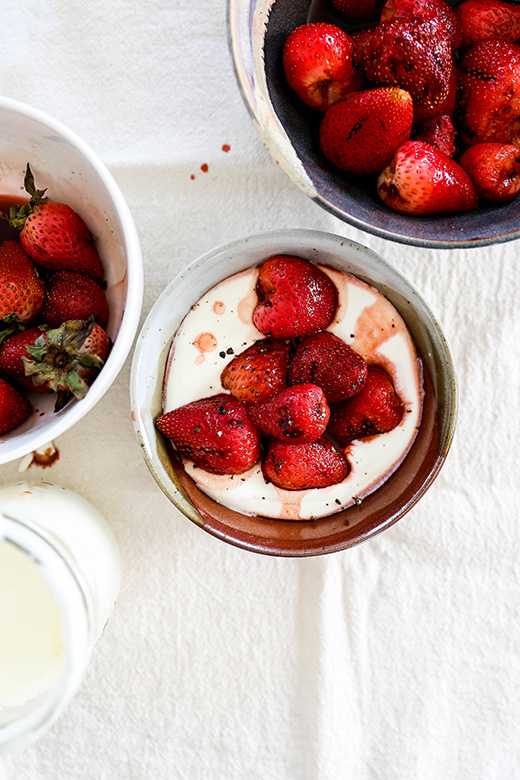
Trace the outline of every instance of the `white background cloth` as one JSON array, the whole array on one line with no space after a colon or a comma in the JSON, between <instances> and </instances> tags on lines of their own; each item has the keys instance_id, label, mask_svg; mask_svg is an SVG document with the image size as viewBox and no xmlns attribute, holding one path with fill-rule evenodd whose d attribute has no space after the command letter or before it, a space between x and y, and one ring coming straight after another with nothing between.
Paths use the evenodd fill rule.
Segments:
<instances>
[{"instance_id":1,"label":"white background cloth","mask_svg":"<svg viewBox=\"0 0 520 780\"><path fill-rule=\"evenodd\" d=\"M518 242L478 250L432 251L397 245L354 230L307 199L275 164L254 129L238 92L228 52L224 0L193 2L29 0L3 4L0 55L0 91L48 112L78 133L104 160L127 198L141 237L145 266L144 318L160 292L182 267L217 244L248 233L271 228L310 227L338 233L368 245L399 267L421 289L446 329L458 367L461 403L456 439L440 477L419 504L394 527L359 547L329 556L296 560L265 557L239 550L210 537L181 515L155 486L135 440L129 409L130 357L113 387L89 415L56 441L61 457L51 469L18 473L19 462L0 467L0 482L45 479L78 491L105 514L120 544L124 566L121 596L107 628L97 645L82 687L64 715L36 745L0 759L0 780L445 780L513 780L520 777L520 588L519 457L520 316Z\"/></svg>"}]
</instances>

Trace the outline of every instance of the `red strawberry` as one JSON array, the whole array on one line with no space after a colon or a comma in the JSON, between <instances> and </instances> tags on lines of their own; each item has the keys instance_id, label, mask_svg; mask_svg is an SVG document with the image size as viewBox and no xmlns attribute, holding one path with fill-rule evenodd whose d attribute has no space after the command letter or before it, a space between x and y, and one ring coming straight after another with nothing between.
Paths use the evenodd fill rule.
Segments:
<instances>
[{"instance_id":1,"label":"red strawberry","mask_svg":"<svg viewBox=\"0 0 520 780\"><path fill-rule=\"evenodd\" d=\"M108 307L105 293L93 278L84 274L73 271L60 271L53 274L46 287L45 300L42 311L42 316L46 323L55 326L72 319L87 320L92 316L102 327L106 327L108 316Z\"/></svg>"},{"instance_id":2,"label":"red strawberry","mask_svg":"<svg viewBox=\"0 0 520 780\"><path fill-rule=\"evenodd\" d=\"M369 366L367 379L365 385L357 395L332 407L328 433L343 446L353 440L391 431L400 423L403 413L403 406L388 375L377 367Z\"/></svg>"},{"instance_id":3,"label":"red strawberry","mask_svg":"<svg viewBox=\"0 0 520 780\"><path fill-rule=\"evenodd\" d=\"M364 60L364 54L366 47L367 47L374 29L375 28L364 28L350 31L349 34L352 39L359 50Z\"/></svg>"},{"instance_id":4,"label":"red strawberry","mask_svg":"<svg viewBox=\"0 0 520 780\"><path fill-rule=\"evenodd\" d=\"M341 99L346 94L361 87L363 74L360 56L352 39L344 32L333 24L323 23L309 23L296 28L288 37L283 50L283 67L288 84L304 102L313 108L324 111L333 103Z\"/></svg>"},{"instance_id":5,"label":"red strawberry","mask_svg":"<svg viewBox=\"0 0 520 780\"><path fill-rule=\"evenodd\" d=\"M448 84L448 92L444 100L432 107L421 105L417 103L414 104L414 125L420 125L433 118L444 115L451 117L455 114L457 98L457 69L454 67L451 72Z\"/></svg>"},{"instance_id":6,"label":"red strawberry","mask_svg":"<svg viewBox=\"0 0 520 780\"><path fill-rule=\"evenodd\" d=\"M515 146L509 144L489 143L483 143L472 146L463 153L458 161L461 166L468 173L474 184L479 197L486 201L499 202L509 201L517 195L520 190L520 150Z\"/></svg>"},{"instance_id":7,"label":"red strawberry","mask_svg":"<svg viewBox=\"0 0 520 780\"><path fill-rule=\"evenodd\" d=\"M221 383L237 400L247 403L255 403L263 400L276 391L286 386L290 347L288 343L282 340L272 339L261 339L234 357L226 366L221 374Z\"/></svg>"},{"instance_id":8,"label":"red strawberry","mask_svg":"<svg viewBox=\"0 0 520 780\"><path fill-rule=\"evenodd\" d=\"M314 383L322 388L329 404L344 400L359 392L366 379L367 367L364 358L356 352L342 340L330 332L323 331L304 338L298 346L289 367L289 383L294 384L306 382Z\"/></svg>"},{"instance_id":9,"label":"red strawberry","mask_svg":"<svg viewBox=\"0 0 520 780\"><path fill-rule=\"evenodd\" d=\"M462 26L456 11L444 0L387 0L381 12L380 21L386 21L393 18L417 16L428 17L436 17L440 19L445 26L450 42L452 51L458 49L462 44Z\"/></svg>"},{"instance_id":10,"label":"red strawberry","mask_svg":"<svg viewBox=\"0 0 520 780\"><path fill-rule=\"evenodd\" d=\"M322 389L314 384L307 383L291 386L278 391L263 401L248 407L249 418L264 432L280 440L288 440L294 443L309 443L316 440L325 432L330 414L329 407Z\"/></svg>"},{"instance_id":11,"label":"red strawberry","mask_svg":"<svg viewBox=\"0 0 520 780\"><path fill-rule=\"evenodd\" d=\"M260 450L258 430L249 419L244 405L230 395L220 394L198 400L168 412L159 417L156 422L158 429L171 440L182 456L193 461L195 465L211 473L220 474L239 474L251 469L260 458Z\"/></svg>"},{"instance_id":12,"label":"red strawberry","mask_svg":"<svg viewBox=\"0 0 520 780\"><path fill-rule=\"evenodd\" d=\"M365 50L364 62L367 75L375 84L392 85L406 90L411 94L414 105L424 109L434 109L440 106L448 96L454 67L451 51L451 44L444 24L438 17L404 16L381 22L374 31Z\"/></svg>"},{"instance_id":13,"label":"red strawberry","mask_svg":"<svg viewBox=\"0 0 520 780\"><path fill-rule=\"evenodd\" d=\"M489 40L476 44L466 55L460 65L459 74L458 112L460 137L467 146L482 142L510 143L520 147L520 47L500 40Z\"/></svg>"},{"instance_id":14,"label":"red strawberry","mask_svg":"<svg viewBox=\"0 0 520 780\"><path fill-rule=\"evenodd\" d=\"M28 164L25 179L25 187L31 196L29 203L19 208L13 207L10 214L10 224L20 230L20 240L24 249L36 263L52 270L73 270L86 273L96 278L103 277L103 269L93 241L92 235L83 220L72 208L65 204L51 201L44 197L45 190L36 190L31 170Z\"/></svg>"},{"instance_id":15,"label":"red strawberry","mask_svg":"<svg viewBox=\"0 0 520 780\"><path fill-rule=\"evenodd\" d=\"M378 193L386 205L403 214L434 214L469 210L478 206L478 198L473 184L467 173L456 163L436 148L421 141L409 141L400 147L391 163L383 170L378 180Z\"/></svg>"},{"instance_id":16,"label":"red strawberry","mask_svg":"<svg viewBox=\"0 0 520 780\"><path fill-rule=\"evenodd\" d=\"M520 37L520 6L498 0L465 0L456 8L460 20L464 45L468 48L481 41L498 38L514 44Z\"/></svg>"},{"instance_id":17,"label":"red strawberry","mask_svg":"<svg viewBox=\"0 0 520 780\"><path fill-rule=\"evenodd\" d=\"M109 349L109 340L104 330L92 321L82 321L72 320L65 323L57 329L47 330L43 327L35 327L13 336L4 342L0 348L0 368L4 373L27 389L37 392L48 393L53 391L72 394L79 399L85 395L92 380L102 367Z\"/></svg>"},{"instance_id":18,"label":"red strawberry","mask_svg":"<svg viewBox=\"0 0 520 780\"><path fill-rule=\"evenodd\" d=\"M283 255L276 255L264 262L260 269L256 287L258 302L253 313L253 324L264 335L276 338L290 338L301 337L325 328L330 324L336 312L338 295L335 285L323 271L308 261L298 257Z\"/></svg>"},{"instance_id":19,"label":"red strawberry","mask_svg":"<svg viewBox=\"0 0 520 780\"><path fill-rule=\"evenodd\" d=\"M334 6L347 20L351 22L373 21L378 20L384 0L331 0Z\"/></svg>"},{"instance_id":20,"label":"red strawberry","mask_svg":"<svg viewBox=\"0 0 520 780\"><path fill-rule=\"evenodd\" d=\"M451 159L455 153L455 139L456 133L451 116L440 115L426 121L421 127L418 133L415 135L413 140L426 142L435 147Z\"/></svg>"},{"instance_id":21,"label":"red strawberry","mask_svg":"<svg viewBox=\"0 0 520 780\"><path fill-rule=\"evenodd\" d=\"M7 433L21 425L28 418L32 412L32 407L29 401L15 388L6 381L0 377L0 435Z\"/></svg>"},{"instance_id":22,"label":"red strawberry","mask_svg":"<svg viewBox=\"0 0 520 780\"><path fill-rule=\"evenodd\" d=\"M271 440L268 452L262 465L263 474L265 479L280 488L288 490L298 490L327 487L339 483L348 475L350 468L348 463L344 456L328 439L322 437L318 440L308 444L289 444L275 439Z\"/></svg>"},{"instance_id":23,"label":"red strawberry","mask_svg":"<svg viewBox=\"0 0 520 780\"><path fill-rule=\"evenodd\" d=\"M39 277L36 268L30 257L23 249L18 241L10 240L3 242L0 248L0 319L13 314L22 322L28 322L39 314L43 303L45 288L43 281Z\"/></svg>"},{"instance_id":24,"label":"red strawberry","mask_svg":"<svg viewBox=\"0 0 520 780\"><path fill-rule=\"evenodd\" d=\"M326 113L321 123L319 139L321 149L326 158L343 171L357 175L366 175L378 172L392 157L398 147L409 138L413 119L413 104L409 93L399 88L392 87L369 90L353 93L331 107Z\"/></svg>"}]
</instances>

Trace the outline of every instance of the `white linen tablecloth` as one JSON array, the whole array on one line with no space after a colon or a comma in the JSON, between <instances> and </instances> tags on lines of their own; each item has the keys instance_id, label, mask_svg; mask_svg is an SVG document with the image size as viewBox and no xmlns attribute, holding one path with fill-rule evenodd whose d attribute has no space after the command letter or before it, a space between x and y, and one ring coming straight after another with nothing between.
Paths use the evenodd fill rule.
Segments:
<instances>
[{"instance_id":1,"label":"white linen tablecloth","mask_svg":"<svg viewBox=\"0 0 520 780\"><path fill-rule=\"evenodd\" d=\"M50 469L19 472L19 461L0 467L0 482L48 480L80 492L105 514L117 538L123 556L123 585L117 607L95 650L82 687L61 719L35 745L0 759L0 780L495 780L520 779L520 588L519 457L520 316L518 242L478 250L434 251L403 246L360 233L308 200L273 161L254 130L238 92L228 52L224 0L158 3L153 0L76 3L66 0L3 4L0 55L0 92L46 111L78 133L106 162L132 209L141 238L145 265L144 319L161 290L182 267L217 244L248 233L271 228L308 227L335 232L366 244L398 266L423 292L446 329L458 366L461 403L457 435L443 472L421 502L394 527L359 547L329 556L297 560L272 558L241 551L212 538L183 517L154 485L135 440L129 409L130 357L113 387L89 415L56 441L61 457Z\"/></svg>"}]
</instances>

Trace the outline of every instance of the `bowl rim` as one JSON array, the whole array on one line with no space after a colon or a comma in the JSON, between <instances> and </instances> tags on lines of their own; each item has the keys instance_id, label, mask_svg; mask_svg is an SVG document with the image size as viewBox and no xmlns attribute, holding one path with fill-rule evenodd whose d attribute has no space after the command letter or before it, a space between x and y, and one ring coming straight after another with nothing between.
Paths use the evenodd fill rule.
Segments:
<instances>
[{"instance_id":1,"label":"bowl rim","mask_svg":"<svg viewBox=\"0 0 520 780\"><path fill-rule=\"evenodd\" d=\"M27 440L16 442L16 436L8 442L13 446L7 447L5 453L0 452L0 465L10 462L44 446L73 426L92 409L115 381L127 358L135 338L141 315L143 296L144 274L142 253L138 233L129 207L117 183L102 160L83 139L65 125L44 112L27 104L10 98L0 97L0 108L36 121L47 127L53 132L61 136L86 158L103 183L114 205L119 217L126 250L127 274L127 290L123 312L117 336L107 359L100 373L84 398L75 402L60 416L50 421L41 431L37 431Z\"/></svg>"},{"instance_id":2,"label":"bowl rim","mask_svg":"<svg viewBox=\"0 0 520 780\"><path fill-rule=\"evenodd\" d=\"M232 545L248 551L277 556L298 557L325 554L349 548L370 539L396 522L410 510L431 486L444 464L454 437L459 403L457 375L452 351L443 328L435 314L418 289L398 268L372 249L345 237L324 231L302 228L284 228L267 230L241 236L218 245L193 260L176 274L161 292L147 315L137 338L132 361L130 387L131 413L135 434L148 469L163 493L182 514L211 535ZM405 283L424 309L438 338L445 361L447 381L450 393L450 400L444 411L444 435L439 441L438 456L411 500L389 519L375 529L369 529L354 540L347 543L334 543L324 551L320 542L303 551L274 544L267 546L261 543L237 538L227 531L221 532L205 523L201 515L172 478L172 471L166 469L156 449L156 438L152 441L146 430L146 420L155 437L160 436L150 422L153 412L152 396L157 387L151 389L149 372L142 367L143 356L148 349L149 331L162 338L167 353L174 337L174 332L164 333L163 313L179 279L196 267L219 257L235 252L253 241L261 242L266 239L275 242L284 239L302 239L319 252L321 242L329 242L323 251L331 251L334 246L340 251L345 246L371 256L378 264ZM162 375L152 380L162 384ZM267 247L266 252L271 252L273 247Z\"/></svg>"},{"instance_id":3,"label":"bowl rim","mask_svg":"<svg viewBox=\"0 0 520 780\"><path fill-rule=\"evenodd\" d=\"M256 106L252 81L246 72L239 65L239 51L244 42L236 21L241 0L227 0L226 13L226 24L228 47L235 77L240 93L257 132L273 158L289 177L309 198L334 216L360 230L381 238L406 245L426 248L450 250L455 249L480 248L520 239L520 228L513 232L494 237L469 239L438 240L413 237L372 225L340 209L324 196L317 191L310 181L300 176L287 159L284 149L277 141L275 135L271 135L262 122ZM252 26L252 14L249 22Z\"/></svg>"}]
</instances>

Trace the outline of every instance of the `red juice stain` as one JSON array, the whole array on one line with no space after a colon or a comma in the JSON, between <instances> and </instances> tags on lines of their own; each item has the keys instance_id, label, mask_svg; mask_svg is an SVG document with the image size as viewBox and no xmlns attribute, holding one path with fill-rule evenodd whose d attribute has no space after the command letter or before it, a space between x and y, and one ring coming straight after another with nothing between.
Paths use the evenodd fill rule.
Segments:
<instances>
[{"instance_id":1,"label":"red juice stain","mask_svg":"<svg viewBox=\"0 0 520 780\"><path fill-rule=\"evenodd\" d=\"M202 353L210 352L216 349L217 345L217 340L213 334L207 332L199 335L193 342L197 349Z\"/></svg>"},{"instance_id":2,"label":"red juice stain","mask_svg":"<svg viewBox=\"0 0 520 780\"><path fill-rule=\"evenodd\" d=\"M220 301L216 301L213 306L213 310L215 314L220 315L224 313L226 309L224 303Z\"/></svg>"},{"instance_id":3,"label":"red juice stain","mask_svg":"<svg viewBox=\"0 0 520 780\"><path fill-rule=\"evenodd\" d=\"M200 167L202 172L208 172L209 167L207 163L203 163Z\"/></svg>"},{"instance_id":4,"label":"red juice stain","mask_svg":"<svg viewBox=\"0 0 520 780\"><path fill-rule=\"evenodd\" d=\"M223 144L222 147L222 151L226 153L230 151L231 148L229 144Z\"/></svg>"},{"instance_id":5,"label":"red juice stain","mask_svg":"<svg viewBox=\"0 0 520 780\"><path fill-rule=\"evenodd\" d=\"M190 177L191 180L195 180L195 175L193 174L191 174Z\"/></svg>"},{"instance_id":6,"label":"red juice stain","mask_svg":"<svg viewBox=\"0 0 520 780\"><path fill-rule=\"evenodd\" d=\"M59 450L54 446L50 446L42 453L35 451L33 452L31 461L28 467L35 466L45 468L51 467L58 459L59 461L60 454Z\"/></svg>"}]
</instances>

